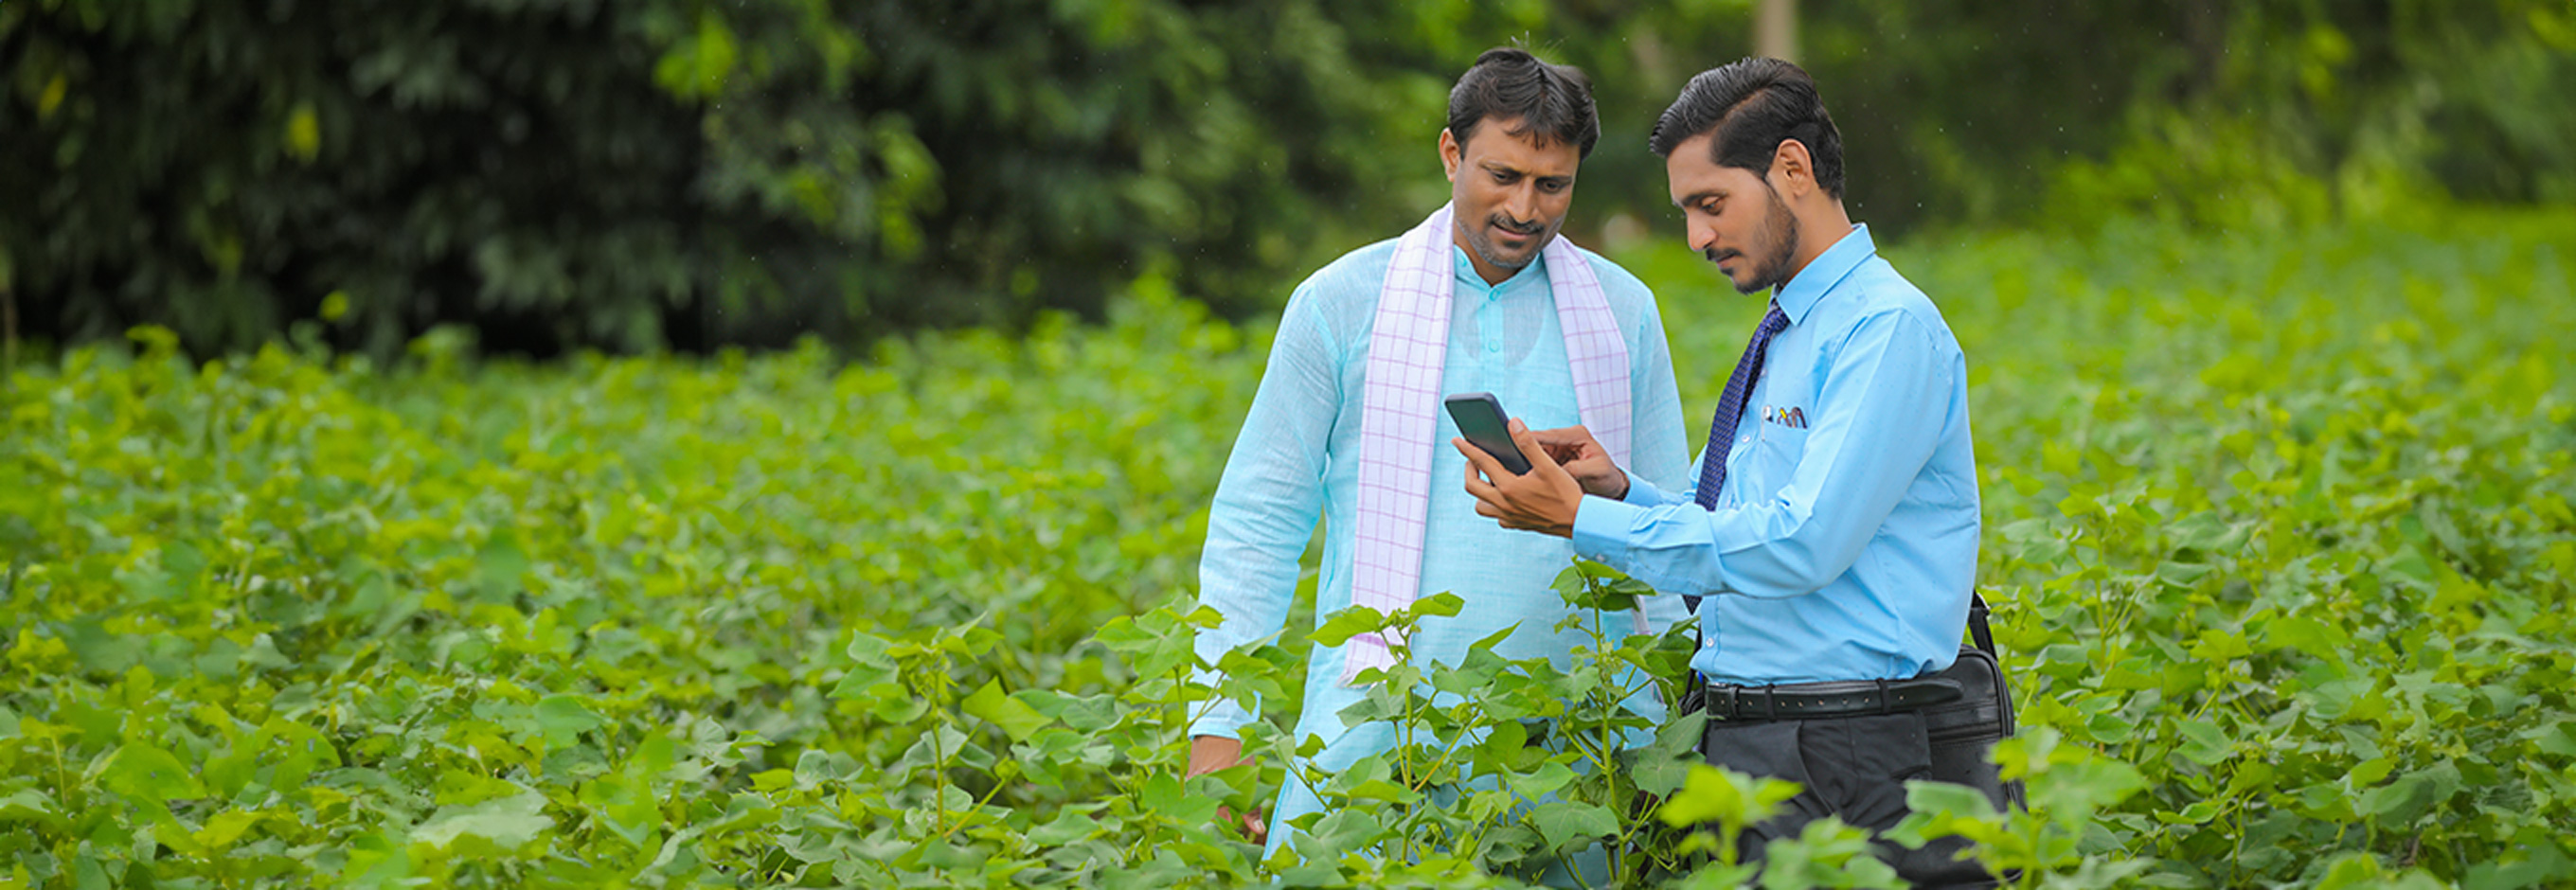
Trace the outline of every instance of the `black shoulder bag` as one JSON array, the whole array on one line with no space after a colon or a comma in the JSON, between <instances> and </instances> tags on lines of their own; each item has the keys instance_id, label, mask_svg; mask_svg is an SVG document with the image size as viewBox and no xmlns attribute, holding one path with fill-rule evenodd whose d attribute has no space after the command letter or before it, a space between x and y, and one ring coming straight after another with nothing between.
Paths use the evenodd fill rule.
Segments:
<instances>
[{"instance_id":1,"label":"black shoulder bag","mask_svg":"<svg viewBox=\"0 0 2576 890\"><path fill-rule=\"evenodd\" d=\"M1931 779L1977 788L1985 793L1999 811L2027 806L2022 781L2003 782L1991 757L1992 745L2016 732L2014 708L1987 620L1989 608L1980 595L1973 594L1968 623L1975 645L1962 645L1955 664L1936 676L1956 682L1965 693L1959 700L1923 709L1930 740Z\"/></svg>"}]
</instances>

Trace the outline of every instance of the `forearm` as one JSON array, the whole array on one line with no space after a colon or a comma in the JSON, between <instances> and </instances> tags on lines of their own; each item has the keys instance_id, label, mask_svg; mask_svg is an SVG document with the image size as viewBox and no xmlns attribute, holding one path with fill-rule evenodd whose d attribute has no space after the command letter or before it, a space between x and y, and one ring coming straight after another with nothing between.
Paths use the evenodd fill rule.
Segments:
<instances>
[{"instance_id":1,"label":"forearm","mask_svg":"<svg viewBox=\"0 0 2576 890\"><path fill-rule=\"evenodd\" d=\"M1706 519L1709 514L1688 501L1661 503L1634 503L1587 496L1577 514L1572 537L1577 555L1602 563L1667 594L1705 596L1724 591L1716 546ZM1662 494L1642 483L1631 486L1630 498Z\"/></svg>"}]
</instances>

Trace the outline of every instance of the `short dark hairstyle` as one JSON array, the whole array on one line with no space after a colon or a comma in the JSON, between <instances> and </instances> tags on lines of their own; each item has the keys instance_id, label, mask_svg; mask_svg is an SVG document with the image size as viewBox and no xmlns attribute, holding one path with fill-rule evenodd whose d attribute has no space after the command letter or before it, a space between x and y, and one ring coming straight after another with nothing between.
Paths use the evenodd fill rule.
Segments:
<instances>
[{"instance_id":1,"label":"short dark hairstyle","mask_svg":"<svg viewBox=\"0 0 2576 890\"><path fill-rule=\"evenodd\" d=\"M1518 118L1519 125L1505 132L1517 137L1537 133L1542 141L1555 141L1577 146L1580 157L1587 157L1599 138L1599 124L1588 78L1574 66L1548 63L1517 47L1499 47L1485 51L1452 88L1448 109L1448 129L1457 143L1463 146L1483 120Z\"/></svg>"},{"instance_id":2,"label":"short dark hairstyle","mask_svg":"<svg viewBox=\"0 0 2576 890\"><path fill-rule=\"evenodd\" d=\"M1809 150L1818 183L1835 199L1843 198L1844 174L1841 139L1812 78L1794 63L1772 58L1747 58L1695 75L1661 116L1650 135L1649 146L1657 156L1668 158L1679 143L1713 130L1712 161L1767 176L1780 143L1795 138Z\"/></svg>"}]
</instances>

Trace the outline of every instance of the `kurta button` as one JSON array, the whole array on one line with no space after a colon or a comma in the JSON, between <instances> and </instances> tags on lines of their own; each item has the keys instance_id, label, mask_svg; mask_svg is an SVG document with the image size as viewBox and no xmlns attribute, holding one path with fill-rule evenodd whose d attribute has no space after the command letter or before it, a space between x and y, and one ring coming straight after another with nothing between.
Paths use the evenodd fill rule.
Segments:
<instances>
[{"instance_id":1,"label":"kurta button","mask_svg":"<svg viewBox=\"0 0 2576 890\"><path fill-rule=\"evenodd\" d=\"M1490 353L1498 353L1501 348L1500 342L1488 341L1486 344L1486 350Z\"/></svg>"}]
</instances>

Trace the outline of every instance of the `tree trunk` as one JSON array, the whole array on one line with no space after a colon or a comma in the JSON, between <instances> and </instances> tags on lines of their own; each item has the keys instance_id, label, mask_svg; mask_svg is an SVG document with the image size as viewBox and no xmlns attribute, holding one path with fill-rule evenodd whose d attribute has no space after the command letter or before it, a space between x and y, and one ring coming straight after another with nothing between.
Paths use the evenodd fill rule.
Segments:
<instances>
[{"instance_id":1,"label":"tree trunk","mask_svg":"<svg viewBox=\"0 0 2576 890\"><path fill-rule=\"evenodd\" d=\"M1756 55L1795 62L1798 58L1797 37L1797 0L1759 0L1756 22Z\"/></svg>"}]
</instances>

